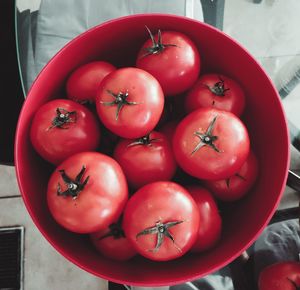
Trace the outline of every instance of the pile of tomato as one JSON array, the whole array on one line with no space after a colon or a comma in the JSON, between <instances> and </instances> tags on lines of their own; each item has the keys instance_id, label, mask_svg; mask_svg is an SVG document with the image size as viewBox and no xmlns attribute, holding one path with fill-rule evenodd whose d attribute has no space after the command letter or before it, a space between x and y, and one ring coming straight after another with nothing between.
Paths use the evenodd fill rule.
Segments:
<instances>
[{"instance_id":1,"label":"pile of tomato","mask_svg":"<svg viewBox=\"0 0 300 290\"><path fill-rule=\"evenodd\" d=\"M53 100L40 107L33 119L30 134L32 145L41 157L56 167L49 180L47 191L47 200L50 211L57 223L69 231L90 235L91 243L101 254L115 260L128 260L139 254L155 261L165 261L177 258L188 252L203 252L215 247L220 239L222 231L222 216L219 211L217 199L223 202L236 201L250 192L258 174L258 166L255 154L251 149L247 128L240 118L245 108L245 94L238 82L218 72L207 74L201 73L201 58L197 47L189 37L176 31L158 31L155 35L146 27L148 39L140 49L134 66L118 68L103 60L94 61L81 66L69 74L66 84L66 98Z\"/></svg>"}]
</instances>

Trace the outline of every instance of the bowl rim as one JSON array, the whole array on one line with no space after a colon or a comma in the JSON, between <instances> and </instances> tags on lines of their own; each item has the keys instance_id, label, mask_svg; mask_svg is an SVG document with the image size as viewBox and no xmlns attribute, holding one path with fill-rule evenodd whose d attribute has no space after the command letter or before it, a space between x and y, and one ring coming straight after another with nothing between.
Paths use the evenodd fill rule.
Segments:
<instances>
[{"instance_id":1,"label":"bowl rim","mask_svg":"<svg viewBox=\"0 0 300 290\"><path fill-rule=\"evenodd\" d=\"M135 286L145 286L149 287L170 286L179 284L198 279L216 271L224 267L233 261L252 245L262 232L271 219L281 200L287 179L290 160L290 137L288 131L288 124L286 115L278 93L271 79L264 69L243 45L227 34L208 24L188 17L165 13L139 13L120 17L103 22L83 32L71 40L60 49L47 63L39 73L31 86L20 112L17 124L15 136L14 156L15 164L15 170L18 184L25 206L35 225L42 234L51 245L57 251L64 257L82 269L96 276L115 283L124 284ZM284 124L285 133L286 137L283 141L286 155L285 173L280 190L271 211L266 213L267 217L264 223L262 223L253 237L245 244L234 250L235 254L224 260L223 262L206 269L204 272L192 274L185 278L179 277L173 278L168 284L154 281L145 284L128 279L127 281L105 275L89 268L83 265L70 255L64 252L52 239L50 235L39 225L38 220L34 213L30 208L30 203L24 190L21 184L20 167L19 157L20 153L20 130L22 117L26 108L26 103L30 98L31 92L34 88L40 77L46 71L48 66L60 55L66 50L88 34L103 27L110 25L112 23L121 22L126 19L149 18L154 16L159 17L180 19L184 21L190 21L203 26L207 29L219 34L226 38L245 52L247 56L252 59L256 66L263 74L266 78L277 99Z\"/></svg>"}]
</instances>

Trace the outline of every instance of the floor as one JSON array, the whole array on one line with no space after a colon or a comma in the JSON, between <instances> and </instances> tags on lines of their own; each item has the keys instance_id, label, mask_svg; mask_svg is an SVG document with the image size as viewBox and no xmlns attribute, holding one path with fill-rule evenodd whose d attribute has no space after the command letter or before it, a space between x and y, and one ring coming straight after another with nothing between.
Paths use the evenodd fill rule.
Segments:
<instances>
[{"instance_id":1,"label":"floor","mask_svg":"<svg viewBox=\"0 0 300 290\"><path fill-rule=\"evenodd\" d=\"M273 80L279 90L295 73L300 67L300 32L299 28L300 20L298 16L300 9L300 0L263 0L261 4L255 4L250 0L225 0L224 31L229 34L243 44L263 66ZM14 167L0 165L0 226L25 225L25 236L24 290L48 290L95 289L105 290L108 283L83 271L65 259L55 251L36 229L24 206L16 181ZM290 120L300 127L300 114L295 110L295 106L300 107L300 87L298 85L284 101L284 106ZM293 190L287 188L279 208L294 206L299 198ZM17 0L18 6L22 11L29 7L33 10L38 9L41 0ZM300 169L300 158L298 153L292 149L293 156L291 167L295 169Z\"/></svg>"}]
</instances>

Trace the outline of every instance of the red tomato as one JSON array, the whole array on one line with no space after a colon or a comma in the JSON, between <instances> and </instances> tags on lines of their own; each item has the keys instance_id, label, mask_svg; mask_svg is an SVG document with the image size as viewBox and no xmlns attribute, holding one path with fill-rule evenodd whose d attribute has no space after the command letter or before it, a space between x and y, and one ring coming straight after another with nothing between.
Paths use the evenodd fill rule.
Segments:
<instances>
[{"instance_id":1,"label":"red tomato","mask_svg":"<svg viewBox=\"0 0 300 290\"><path fill-rule=\"evenodd\" d=\"M181 186L175 183L166 181L162 181L149 184L139 189L129 200L124 211L123 228L126 236L140 254L147 258L158 261L165 261L177 258L185 254L192 246L196 240L199 228L199 215L197 206L195 202L188 192Z\"/></svg>"},{"instance_id":2,"label":"red tomato","mask_svg":"<svg viewBox=\"0 0 300 290\"><path fill-rule=\"evenodd\" d=\"M100 138L100 131L99 124L95 116L86 108L84 106L70 100L60 99L56 99L41 106L35 114L31 127L30 136L32 144L36 151L46 160L57 165L70 156L76 153L86 151L90 151L94 150L98 147Z\"/></svg>"},{"instance_id":3,"label":"red tomato","mask_svg":"<svg viewBox=\"0 0 300 290\"><path fill-rule=\"evenodd\" d=\"M231 79L226 76L219 74L205 74L207 75L202 75L186 96L185 101L185 109L187 113L189 113L199 108L204 107L210 107L227 111L231 112L238 116L242 115L245 105L245 96L243 91L239 84L235 80Z\"/></svg>"},{"instance_id":4,"label":"red tomato","mask_svg":"<svg viewBox=\"0 0 300 290\"><path fill-rule=\"evenodd\" d=\"M260 274L258 283L259 287L259 290L296 290L300 289L300 263L293 261L287 261L285 262L280 262L269 266L263 269L263 270Z\"/></svg>"},{"instance_id":5,"label":"red tomato","mask_svg":"<svg viewBox=\"0 0 300 290\"><path fill-rule=\"evenodd\" d=\"M124 232L121 227L117 223L113 223L107 229L94 233L90 235L92 242L98 251L103 255L109 258L116 260L125 261L130 259L136 255L136 251L128 240L125 236Z\"/></svg>"},{"instance_id":6,"label":"red tomato","mask_svg":"<svg viewBox=\"0 0 300 290\"><path fill-rule=\"evenodd\" d=\"M126 176L128 183L135 189L136 189L148 183L156 181L170 180L176 172L176 164L171 145L167 139L166 136L158 132L153 131L148 135L136 140L125 139L120 141L116 147L114 153L114 158L121 166Z\"/></svg>"},{"instance_id":7,"label":"red tomato","mask_svg":"<svg viewBox=\"0 0 300 290\"><path fill-rule=\"evenodd\" d=\"M177 127L173 140L173 148L177 162L181 168L189 174L200 179L216 180L230 177L236 173L246 160L248 156L250 145L248 133L243 123L233 114L229 112L208 108L202 108L191 113L181 121Z\"/></svg>"},{"instance_id":8,"label":"red tomato","mask_svg":"<svg viewBox=\"0 0 300 290\"><path fill-rule=\"evenodd\" d=\"M157 34L153 36L149 29L150 39L146 41L140 50L137 57L136 66L147 71L157 79L161 85L166 96L170 96L175 95L187 90L194 84L198 77L200 70L200 57L196 46L187 36L181 33L173 31L165 31L161 33L159 29Z\"/></svg>"},{"instance_id":9,"label":"red tomato","mask_svg":"<svg viewBox=\"0 0 300 290\"><path fill-rule=\"evenodd\" d=\"M54 218L60 225L69 230L78 233L90 233L105 229L112 223L120 217L128 197L128 192L126 180L122 170L118 163L108 156L95 152L82 152L74 155L66 160L55 170L50 179L48 184L47 199L49 208Z\"/></svg>"},{"instance_id":10,"label":"red tomato","mask_svg":"<svg viewBox=\"0 0 300 290\"><path fill-rule=\"evenodd\" d=\"M114 66L107 62L101 61L94 61L81 66L74 71L72 73L67 80L66 89L68 97L69 98L80 103L90 102L94 103L95 101L97 90L100 84L104 77L116 69Z\"/></svg>"},{"instance_id":11,"label":"red tomato","mask_svg":"<svg viewBox=\"0 0 300 290\"><path fill-rule=\"evenodd\" d=\"M194 252L201 252L212 248L216 245L220 238L222 226L222 221L220 215L218 211L217 205L213 197L209 191L199 186L188 186L187 188L189 192L194 199L198 207L199 212L200 216L200 224L197 239L191 250Z\"/></svg>"},{"instance_id":12,"label":"red tomato","mask_svg":"<svg viewBox=\"0 0 300 290\"><path fill-rule=\"evenodd\" d=\"M184 186L197 183L199 181L198 180L184 172L181 168L177 166L177 169L175 174L172 179L173 181L178 183ZM165 135L170 142L172 142L172 140L179 122L177 121L179 120L174 120L172 121L171 121L162 126L159 131Z\"/></svg>"},{"instance_id":13,"label":"red tomato","mask_svg":"<svg viewBox=\"0 0 300 290\"><path fill-rule=\"evenodd\" d=\"M116 70L107 76L100 85L96 100L97 111L100 118L104 125L110 130L117 135L129 139L142 137L152 131L157 124L163 111L164 103L164 96L161 88L157 80L147 72L137 68L133 68L129 67Z\"/></svg>"},{"instance_id":14,"label":"red tomato","mask_svg":"<svg viewBox=\"0 0 300 290\"><path fill-rule=\"evenodd\" d=\"M255 182L258 174L258 163L254 154L251 150L250 153L246 161L238 171L232 176L226 179L214 181L206 181L206 185L214 194L218 199L225 201L234 201L239 199L246 195L249 191Z\"/></svg>"}]
</instances>

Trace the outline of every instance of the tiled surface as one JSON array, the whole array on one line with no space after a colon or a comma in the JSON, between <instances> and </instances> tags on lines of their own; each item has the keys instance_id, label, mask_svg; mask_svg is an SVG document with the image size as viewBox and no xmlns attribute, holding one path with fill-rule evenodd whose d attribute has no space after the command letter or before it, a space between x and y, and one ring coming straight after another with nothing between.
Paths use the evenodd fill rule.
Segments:
<instances>
[{"instance_id":1,"label":"tiled surface","mask_svg":"<svg viewBox=\"0 0 300 290\"><path fill-rule=\"evenodd\" d=\"M11 196L20 195L18 188L17 181L15 177L15 167L11 166L8 166L0 165L0 197ZM1 213L0 215L0 226L1 224Z\"/></svg>"},{"instance_id":2,"label":"tiled surface","mask_svg":"<svg viewBox=\"0 0 300 290\"><path fill-rule=\"evenodd\" d=\"M25 207L21 197L16 197L12 198L0 198L0 227L17 225L25 227L24 280L24 290L87 290L103 290L107 289L107 282L84 271L74 265L59 254L54 250L37 229L34 225ZM14 167L0 165L0 193L3 193L5 188L7 192L14 196L19 195L19 191L16 185L16 178L14 174Z\"/></svg>"}]
</instances>

